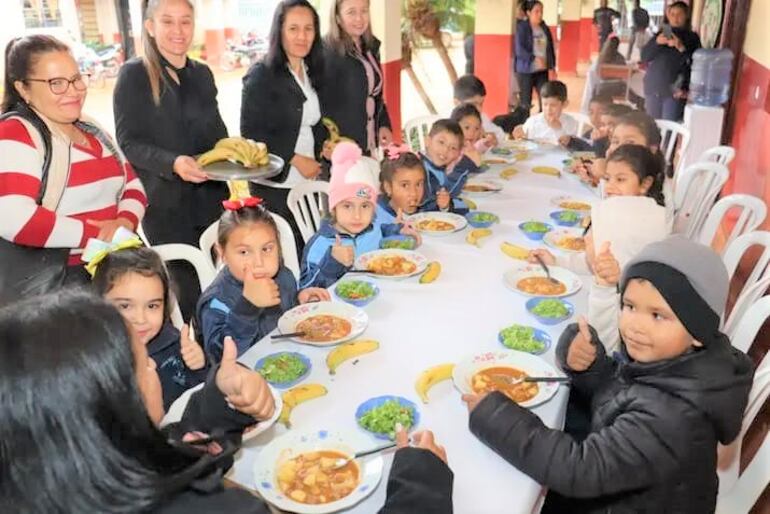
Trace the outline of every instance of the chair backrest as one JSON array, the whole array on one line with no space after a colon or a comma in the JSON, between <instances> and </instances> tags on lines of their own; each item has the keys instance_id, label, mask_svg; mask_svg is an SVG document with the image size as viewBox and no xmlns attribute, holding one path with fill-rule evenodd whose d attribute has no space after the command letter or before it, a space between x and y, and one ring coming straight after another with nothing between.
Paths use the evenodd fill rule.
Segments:
<instances>
[{"instance_id":1,"label":"chair backrest","mask_svg":"<svg viewBox=\"0 0 770 514\"><path fill-rule=\"evenodd\" d=\"M321 181L303 181L292 188L289 193L287 199L287 205L291 212L306 244L310 239L318 230L322 219L328 211L328 199L329 183Z\"/></svg>"},{"instance_id":2,"label":"chair backrest","mask_svg":"<svg viewBox=\"0 0 770 514\"><path fill-rule=\"evenodd\" d=\"M723 261L730 277L733 277L741 260L748 250L753 247L761 247L761 252L758 256L753 268L746 279L742 290L739 294L739 298L747 291L756 284L766 278L770 278L770 232L764 231L755 231L743 235L737 238L731 243L727 247L723 255ZM755 297L762 296L763 293Z\"/></svg>"},{"instance_id":3,"label":"chair backrest","mask_svg":"<svg viewBox=\"0 0 770 514\"><path fill-rule=\"evenodd\" d=\"M736 152L732 146L720 145L707 150L702 154L698 160L702 162L717 162L726 166L734 159Z\"/></svg>"},{"instance_id":4,"label":"chair backrest","mask_svg":"<svg viewBox=\"0 0 770 514\"><path fill-rule=\"evenodd\" d=\"M202 233L199 239L199 247L212 269L216 270L218 267L218 258L216 255L215 245L218 237L218 221L215 221Z\"/></svg>"},{"instance_id":5,"label":"chair backrest","mask_svg":"<svg viewBox=\"0 0 770 514\"><path fill-rule=\"evenodd\" d=\"M661 143L660 147L665 159L666 164L672 167L677 147L677 143L681 136L680 152L683 156L689 143L690 137L690 131L686 127L679 123L668 120L656 120L656 123L661 133Z\"/></svg>"},{"instance_id":6,"label":"chair backrest","mask_svg":"<svg viewBox=\"0 0 770 514\"><path fill-rule=\"evenodd\" d=\"M415 152L425 152L425 141L433 124L442 117L435 115L429 115L411 119L404 125L403 138L407 145Z\"/></svg>"},{"instance_id":7,"label":"chair backrest","mask_svg":"<svg viewBox=\"0 0 770 514\"><path fill-rule=\"evenodd\" d=\"M567 114L576 120L578 123L577 137L581 137L592 125L590 119L588 115L582 112L567 112Z\"/></svg>"},{"instance_id":8,"label":"chair backrest","mask_svg":"<svg viewBox=\"0 0 770 514\"><path fill-rule=\"evenodd\" d=\"M723 221L731 210L740 209L740 214L733 224L730 233L726 239L725 248L740 236L752 232L764 222L767 212L767 208L764 202L758 198L750 195L734 194L722 198L714 205L705 220L699 236L700 242L706 245L711 245Z\"/></svg>"},{"instance_id":9,"label":"chair backrest","mask_svg":"<svg viewBox=\"0 0 770 514\"><path fill-rule=\"evenodd\" d=\"M674 231L691 238L700 233L701 228L719 193L729 177L729 170L721 164L696 162L677 173L674 179Z\"/></svg>"},{"instance_id":10,"label":"chair backrest","mask_svg":"<svg viewBox=\"0 0 770 514\"><path fill-rule=\"evenodd\" d=\"M736 300L727 318L723 320L722 332L733 340L740 322L750 307L770 290L770 274L761 278L752 284L743 287Z\"/></svg>"}]
</instances>

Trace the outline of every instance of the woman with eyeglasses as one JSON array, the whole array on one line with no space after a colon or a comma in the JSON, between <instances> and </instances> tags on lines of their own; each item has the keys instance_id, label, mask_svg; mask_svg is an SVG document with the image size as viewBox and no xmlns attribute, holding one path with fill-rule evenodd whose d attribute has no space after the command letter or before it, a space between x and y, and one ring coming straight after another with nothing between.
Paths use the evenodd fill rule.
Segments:
<instances>
[{"instance_id":1,"label":"woman with eyeglasses","mask_svg":"<svg viewBox=\"0 0 770 514\"><path fill-rule=\"evenodd\" d=\"M0 124L0 213L0 304L24 296L57 288L66 283L79 283L88 281L80 256L90 237L109 242L119 227L134 231L143 217L147 201L142 184L107 133L81 112L87 94L88 76L81 73L68 47L51 36L32 35L13 40L6 46L4 94Z\"/></svg>"}]
</instances>

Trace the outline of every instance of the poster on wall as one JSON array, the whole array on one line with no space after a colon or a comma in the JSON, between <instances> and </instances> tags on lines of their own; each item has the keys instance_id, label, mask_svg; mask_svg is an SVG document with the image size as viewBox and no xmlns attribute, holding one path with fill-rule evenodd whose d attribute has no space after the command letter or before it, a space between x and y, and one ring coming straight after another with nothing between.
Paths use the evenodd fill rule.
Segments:
<instances>
[{"instance_id":1,"label":"poster on wall","mask_svg":"<svg viewBox=\"0 0 770 514\"><path fill-rule=\"evenodd\" d=\"M715 48L720 34L724 11L723 10L723 0L704 0L698 31L704 48Z\"/></svg>"}]
</instances>

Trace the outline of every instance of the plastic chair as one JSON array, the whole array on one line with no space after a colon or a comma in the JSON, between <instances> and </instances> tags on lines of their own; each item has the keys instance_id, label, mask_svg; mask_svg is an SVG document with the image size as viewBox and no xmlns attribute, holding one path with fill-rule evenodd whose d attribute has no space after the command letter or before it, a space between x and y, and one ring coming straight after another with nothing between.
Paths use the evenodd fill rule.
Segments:
<instances>
[{"instance_id":1,"label":"plastic chair","mask_svg":"<svg viewBox=\"0 0 770 514\"><path fill-rule=\"evenodd\" d=\"M580 112L567 112L566 114L572 117L578 122L577 137L581 137L589 128L593 128L593 125L591 123L590 118L587 114Z\"/></svg>"},{"instance_id":2,"label":"plastic chair","mask_svg":"<svg viewBox=\"0 0 770 514\"><path fill-rule=\"evenodd\" d=\"M729 176L729 170L724 166L717 163L710 163L696 162L679 172L674 180L674 232L681 233L690 239L700 232L703 224L717 197Z\"/></svg>"},{"instance_id":3,"label":"plastic chair","mask_svg":"<svg viewBox=\"0 0 770 514\"><path fill-rule=\"evenodd\" d=\"M324 215L328 210L328 197L329 183L321 181L305 181L298 184L291 189L287 198L287 205L291 212L306 244L316 232L317 232Z\"/></svg>"},{"instance_id":4,"label":"plastic chair","mask_svg":"<svg viewBox=\"0 0 770 514\"><path fill-rule=\"evenodd\" d=\"M736 152L734 148L730 146L720 145L722 146L717 146L705 151L697 161L704 162L717 162L725 166L728 166L735 156Z\"/></svg>"},{"instance_id":5,"label":"plastic chair","mask_svg":"<svg viewBox=\"0 0 770 514\"><path fill-rule=\"evenodd\" d=\"M661 148L667 165L672 167L678 140L681 138L681 143L679 147L680 154L684 155L690 139L691 135L689 130L681 124L670 120L655 120L658 127L661 133Z\"/></svg>"},{"instance_id":6,"label":"plastic chair","mask_svg":"<svg viewBox=\"0 0 770 514\"><path fill-rule=\"evenodd\" d=\"M752 232L762 224L767 214L767 208L764 202L758 198L750 195L734 194L722 198L714 204L706 219L700 232L699 239L702 244L711 245L721 225L729 211L740 208L740 215L733 225L729 235L726 240L725 248L740 236Z\"/></svg>"},{"instance_id":7,"label":"plastic chair","mask_svg":"<svg viewBox=\"0 0 770 514\"><path fill-rule=\"evenodd\" d=\"M751 272L747 278L730 315L724 326L725 333L732 335L735 325L742 316L742 310L744 311L759 298L763 296L770 286L770 246L770 232L758 231L742 235L733 241L727 248L723 256L723 261L731 279L745 253L751 248L757 246L762 247L762 251L757 260Z\"/></svg>"},{"instance_id":8,"label":"plastic chair","mask_svg":"<svg viewBox=\"0 0 770 514\"><path fill-rule=\"evenodd\" d=\"M442 117L435 115L429 115L411 119L404 125L403 137L407 145L415 152L425 152L425 141L433 124Z\"/></svg>"},{"instance_id":9,"label":"plastic chair","mask_svg":"<svg viewBox=\"0 0 770 514\"><path fill-rule=\"evenodd\" d=\"M732 341L735 337L737 328L747 311L755 302L766 294L770 288L770 275L763 277L751 285L744 287L735 302L726 320L723 320L722 330Z\"/></svg>"},{"instance_id":10,"label":"plastic chair","mask_svg":"<svg viewBox=\"0 0 770 514\"><path fill-rule=\"evenodd\" d=\"M211 268L216 271L219 267L218 258L215 248L218 236L218 221L215 221L202 233L199 239L199 247L207 260Z\"/></svg>"}]
</instances>

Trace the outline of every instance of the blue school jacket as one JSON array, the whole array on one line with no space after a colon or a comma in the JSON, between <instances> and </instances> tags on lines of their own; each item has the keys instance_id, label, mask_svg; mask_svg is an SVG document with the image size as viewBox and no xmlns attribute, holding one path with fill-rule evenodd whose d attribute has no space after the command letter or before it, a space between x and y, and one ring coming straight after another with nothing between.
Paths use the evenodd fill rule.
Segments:
<instances>
[{"instance_id":1,"label":"blue school jacket","mask_svg":"<svg viewBox=\"0 0 770 514\"><path fill-rule=\"evenodd\" d=\"M382 194L378 197L376 209L375 223L379 225L396 224L397 214L389 203L390 199L386 195Z\"/></svg>"},{"instance_id":2,"label":"blue school jacket","mask_svg":"<svg viewBox=\"0 0 770 514\"><path fill-rule=\"evenodd\" d=\"M470 173L478 169L472 161L464 156L448 175L445 167L436 166L426 155L420 154L426 173L425 194L419 211L440 211L435 196L442 187L449 191L451 199L449 211L462 215L469 211L468 207L459 197Z\"/></svg>"},{"instance_id":3,"label":"blue school jacket","mask_svg":"<svg viewBox=\"0 0 770 514\"><path fill-rule=\"evenodd\" d=\"M187 368L181 355L180 332L168 320L162 327L160 331L152 340L147 343L147 349L149 356L155 361L161 384L164 407L167 411L172 403L186 390L197 385L205 380L209 368L208 361L202 369L193 371Z\"/></svg>"}]
</instances>

